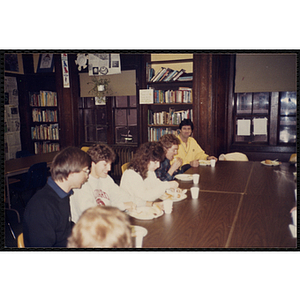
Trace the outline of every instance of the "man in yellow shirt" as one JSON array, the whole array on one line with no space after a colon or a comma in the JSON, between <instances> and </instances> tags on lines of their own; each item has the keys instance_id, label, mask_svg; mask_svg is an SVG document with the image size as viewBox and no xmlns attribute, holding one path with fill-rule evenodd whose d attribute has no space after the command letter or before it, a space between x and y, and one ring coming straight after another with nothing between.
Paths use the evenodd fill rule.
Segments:
<instances>
[{"instance_id":1,"label":"man in yellow shirt","mask_svg":"<svg viewBox=\"0 0 300 300\"><path fill-rule=\"evenodd\" d=\"M180 143L178 150L178 154L174 157L180 157L183 161L182 165L189 164L193 167L198 167L199 165L199 160L209 160L213 159L217 161L217 158L213 156L209 156L199 145L197 142L191 135L193 131L194 125L193 127L193 122L189 119L185 119L180 123L179 128L180 132L178 136Z\"/></svg>"}]
</instances>

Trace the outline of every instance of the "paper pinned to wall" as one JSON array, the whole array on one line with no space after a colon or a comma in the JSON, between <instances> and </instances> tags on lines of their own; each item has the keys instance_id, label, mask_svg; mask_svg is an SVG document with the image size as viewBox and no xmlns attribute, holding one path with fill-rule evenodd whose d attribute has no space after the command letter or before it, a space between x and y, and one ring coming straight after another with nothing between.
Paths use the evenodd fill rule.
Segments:
<instances>
[{"instance_id":1,"label":"paper pinned to wall","mask_svg":"<svg viewBox=\"0 0 300 300\"><path fill-rule=\"evenodd\" d=\"M154 99L153 96L153 91L155 90L151 89L140 89L139 92L139 100L140 104L153 104Z\"/></svg>"},{"instance_id":2,"label":"paper pinned to wall","mask_svg":"<svg viewBox=\"0 0 300 300\"><path fill-rule=\"evenodd\" d=\"M250 136L250 132L251 122L250 120L237 120L237 135L240 136Z\"/></svg>"},{"instance_id":3,"label":"paper pinned to wall","mask_svg":"<svg viewBox=\"0 0 300 300\"><path fill-rule=\"evenodd\" d=\"M89 76L108 75L121 73L121 67L120 54L101 53L99 54L90 54L88 55L89 59Z\"/></svg>"},{"instance_id":4,"label":"paper pinned to wall","mask_svg":"<svg viewBox=\"0 0 300 300\"><path fill-rule=\"evenodd\" d=\"M265 118L254 118L253 121L253 128L254 126L253 133L255 135L267 135L267 124L268 120L265 116Z\"/></svg>"}]
</instances>

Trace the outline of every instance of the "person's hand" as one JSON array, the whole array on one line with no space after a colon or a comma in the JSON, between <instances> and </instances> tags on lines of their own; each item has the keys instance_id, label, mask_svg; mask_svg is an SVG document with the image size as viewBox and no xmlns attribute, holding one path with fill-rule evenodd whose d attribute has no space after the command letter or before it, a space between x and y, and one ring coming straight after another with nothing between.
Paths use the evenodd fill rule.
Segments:
<instances>
[{"instance_id":1,"label":"person's hand","mask_svg":"<svg viewBox=\"0 0 300 300\"><path fill-rule=\"evenodd\" d=\"M176 181L170 181L169 184L170 184L169 188L173 188L176 189L179 185L180 184Z\"/></svg>"},{"instance_id":2,"label":"person's hand","mask_svg":"<svg viewBox=\"0 0 300 300\"><path fill-rule=\"evenodd\" d=\"M181 168L181 166L183 162L183 160L181 158L177 157L174 161L172 165L173 168L173 165L176 171L180 166Z\"/></svg>"},{"instance_id":3,"label":"person's hand","mask_svg":"<svg viewBox=\"0 0 300 300\"><path fill-rule=\"evenodd\" d=\"M125 211L126 210L131 211L136 210L136 204L132 202L124 202Z\"/></svg>"},{"instance_id":4,"label":"person's hand","mask_svg":"<svg viewBox=\"0 0 300 300\"><path fill-rule=\"evenodd\" d=\"M191 167L198 167L199 165L199 161L198 160L194 160L190 162Z\"/></svg>"},{"instance_id":5,"label":"person's hand","mask_svg":"<svg viewBox=\"0 0 300 300\"><path fill-rule=\"evenodd\" d=\"M218 159L216 157L212 156L208 156L207 159L208 160L209 160L213 159L217 161Z\"/></svg>"}]
</instances>

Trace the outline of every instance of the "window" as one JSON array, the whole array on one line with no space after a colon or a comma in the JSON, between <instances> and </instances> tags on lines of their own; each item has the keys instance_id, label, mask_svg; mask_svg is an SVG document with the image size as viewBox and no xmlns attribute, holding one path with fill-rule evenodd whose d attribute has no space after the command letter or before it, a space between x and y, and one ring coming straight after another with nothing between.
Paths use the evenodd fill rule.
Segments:
<instances>
[{"instance_id":1,"label":"window","mask_svg":"<svg viewBox=\"0 0 300 300\"><path fill-rule=\"evenodd\" d=\"M137 101L136 96L115 96L114 99L114 103L113 108L114 112L115 134L115 143L126 143L137 144L138 133L137 132Z\"/></svg>"},{"instance_id":2,"label":"window","mask_svg":"<svg viewBox=\"0 0 300 300\"><path fill-rule=\"evenodd\" d=\"M235 101L233 118L234 124L234 143L261 144L279 145L296 144L296 139L297 113L296 109L297 103L296 92L270 92L261 93L239 93L235 94ZM275 138L271 143L270 139L271 133L275 131Z\"/></svg>"},{"instance_id":3,"label":"window","mask_svg":"<svg viewBox=\"0 0 300 300\"><path fill-rule=\"evenodd\" d=\"M296 132L297 120L296 109L297 105L296 98L296 92L281 92L279 98L280 106L280 110L279 133L279 143L296 143Z\"/></svg>"},{"instance_id":4,"label":"window","mask_svg":"<svg viewBox=\"0 0 300 300\"><path fill-rule=\"evenodd\" d=\"M91 143L102 142L107 143L107 118L106 105L95 105L95 98L91 97L85 97L80 99L79 106L80 128L83 129L84 143Z\"/></svg>"},{"instance_id":5,"label":"window","mask_svg":"<svg viewBox=\"0 0 300 300\"><path fill-rule=\"evenodd\" d=\"M236 103L235 120L235 142L268 142L268 131L270 116L270 93L237 93L235 99Z\"/></svg>"}]
</instances>

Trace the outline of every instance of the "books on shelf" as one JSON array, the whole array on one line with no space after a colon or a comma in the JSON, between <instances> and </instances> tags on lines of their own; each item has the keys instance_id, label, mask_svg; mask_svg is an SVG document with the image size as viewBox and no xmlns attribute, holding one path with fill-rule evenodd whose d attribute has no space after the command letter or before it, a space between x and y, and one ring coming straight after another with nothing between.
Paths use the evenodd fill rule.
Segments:
<instances>
[{"instance_id":1,"label":"books on shelf","mask_svg":"<svg viewBox=\"0 0 300 300\"><path fill-rule=\"evenodd\" d=\"M192 103L192 89L187 87L179 87L179 89L177 90L154 90L154 103Z\"/></svg>"},{"instance_id":2,"label":"books on shelf","mask_svg":"<svg viewBox=\"0 0 300 300\"><path fill-rule=\"evenodd\" d=\"M184 78L182 81L192 80L194 76L190 75L184 75L186 71L183 69L179 70L174 70L169 68L161 67L161 68L157 73L156 75L153 75L153 70L152 68L152 73L150 76L150 70L147 71L148 81L151 82L166 82L175 81L179 80L180 77Z\"/></svg>"},{"instance_id":3,"label":"books on shelf","mask_svg":"<svg viewBox=\"0 0 300 300\"><path fill-rule=\"evenodd\" d=\"M46 109L34 108L32 110L32 118L33 122L56 122L58 121L57 116L57 110Z\"/></svg>"},{"instance_id":4,"label":"books on shelf","mask_svg":"<svg viewBox=\"0 0 300 300\"><path fill-rule=\"evenodd\" d=\"M34 140L59 140L59 130L57 122L56 124L52 124L48 125L46 124L36 125L35 127L31 127L31 138Z\"/></svg>"},{"instance_id":5,"label":"books on shelf","mask_svg":"<svg viewBox=\"0 0 300 300\"><path fill-rule=\"evenodd\" d=\"M30 94L30 106L57 106L57 94L56 92L48 91L41 91L38 93L34 93Z\"/></svg>"},{"instance_id":6,"label":"books on shelf","mask_svg":"<svg viewBox=\"0 0 300 300\"><path fill-rule=\"evenodd\" d=\"M46 141L42 142L35 142L34 144L34 148L35 154L47 153L51 152L60 151L60 145L57 143L53 143Z\"/></svg>"},{"instance_id":7,"label":"books on shelf","mask_svg":"<svg viewBox=\"0 0 300 300\"><path fill-rule=\"evenodd\" d=\"M169 111L165 111L155 112L151 110L148 110L148 125L152 125L156 126L157 125L162 125L164 126L169 125L179 125L182 120L187 119L193 119L193 114L192 109L176 111L175 112L173 108L169 108Z\"/></svg>"},{"instance_id":8,"label":"books on shelf","mask_svg":"<svg viewBox=\"0 0 300 300\"><path fill-rule=\"evenodd\" d=\"M158 141L161 136L165 134L172 134L177 135L177 129L165 128L159 128L149 127L148 130L148 141Z\"/></svg>"}]
</instances>

